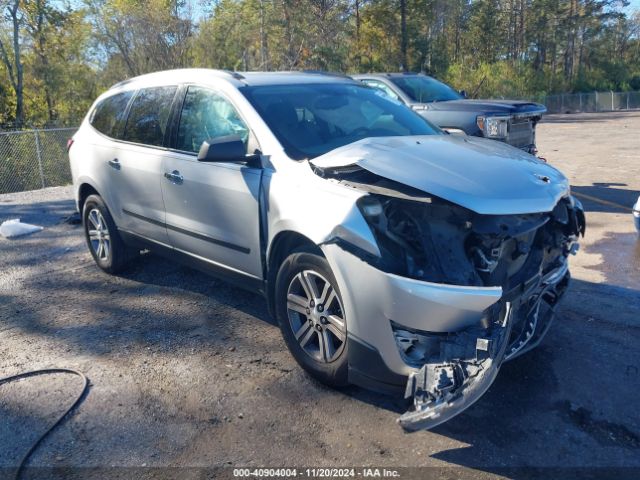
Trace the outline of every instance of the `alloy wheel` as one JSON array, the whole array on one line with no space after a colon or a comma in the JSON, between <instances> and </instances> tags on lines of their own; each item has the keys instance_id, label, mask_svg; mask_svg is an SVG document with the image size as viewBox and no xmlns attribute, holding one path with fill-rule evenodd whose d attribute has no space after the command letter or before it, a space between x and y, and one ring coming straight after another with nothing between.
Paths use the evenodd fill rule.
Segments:
<instances>
[{"instance_id":1,"label":"alloy wheel","mask_svg":"<svg viewBox=\"0 0 640 480\"><path fill-rule=\"evenodd\" d=\"M92 249L98 259L98 260L105 261L109 259L111 254L111 244L110 235L106 221L100 211L96 207L89 212L87 217L88 223L87 232Z\"/></svg>"},{"instance_id":2,"label":"alloy wheel","mask_svg":"<svg viewBox=\"0 0 640 480\"><path fill-rule=\"evenodd\" d=\"M325 277L312 270L304 270L295 275L288 288L287 295L287 313L290 325L296 339L304 351L318 362L329 363L337 359L344 349L346 342L346 325L344 313L339 297L335 288Z\"/></svg>"}]
</instances>

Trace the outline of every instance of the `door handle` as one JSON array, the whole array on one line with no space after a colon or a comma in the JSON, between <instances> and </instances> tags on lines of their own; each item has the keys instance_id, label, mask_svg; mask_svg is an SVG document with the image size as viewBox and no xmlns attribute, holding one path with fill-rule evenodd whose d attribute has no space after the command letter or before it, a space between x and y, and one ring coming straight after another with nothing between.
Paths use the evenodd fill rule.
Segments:
<instances>
[{"instance_id":1,"label":"door handle","mask_svg":"<svg viewBox=\"0 0 640 480\"><path fill-rule=\"evenodd\" d=\"M171 172L165 172L164 174L165 178L172 182L173 183L177 184L181 184L183 181L183 177L180 173L179 171L175 170Z\"/></svg>"},{"instance_id":2,"label":"door handle","mask_svg":"<svg viewBox=\"0 0 640 480\"><path fill-rule=\"evenodd\" d=\"M108 163L111 167L117 170L120 170L121 166L121 165L118 159L116 158L112 159L114 160L109 160Z\"/></svg>"}]
</instances>

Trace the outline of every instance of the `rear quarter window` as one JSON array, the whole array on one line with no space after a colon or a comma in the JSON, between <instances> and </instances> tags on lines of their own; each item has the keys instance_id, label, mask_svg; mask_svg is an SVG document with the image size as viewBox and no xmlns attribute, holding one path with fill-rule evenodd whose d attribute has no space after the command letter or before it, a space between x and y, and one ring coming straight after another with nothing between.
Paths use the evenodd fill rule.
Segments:
<instances>
[{"instance_id":1,"label":"rear quarter window","mask_svg":"<svg viewBox=\"0 0 640 480\"><path fill-rule=\"evenodd\" d=\"M130 100L134 93L133 91L127 91L111 96L100 101L91 114L89 121L93 127L104 135L114 138L118 138L121 134L125 118L126 108Z\"/></svg>"}]
</instances>

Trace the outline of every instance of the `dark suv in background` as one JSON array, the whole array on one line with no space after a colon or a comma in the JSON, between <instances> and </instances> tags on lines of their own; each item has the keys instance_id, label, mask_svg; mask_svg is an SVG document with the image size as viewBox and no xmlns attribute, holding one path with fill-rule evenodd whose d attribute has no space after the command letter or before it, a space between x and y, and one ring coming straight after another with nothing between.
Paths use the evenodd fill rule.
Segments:
<instances>
[{"instance_id":1,"label":"dark suv in background","mask_svg":"<svg viewBox=\"0 0 640 480\"><path fill-rule=\"evenodd\" d=\"M525 101L507 100L483 100L467 99L465 92L458 92L442 82L423 74L407 73L355 74L354 78L409 106L422 116L450 133L464 133L468 135L484 137L501 141L531 153L536 153L535 136L535 129L546 109L543 105Z\"/></svg>"}]
</instances>

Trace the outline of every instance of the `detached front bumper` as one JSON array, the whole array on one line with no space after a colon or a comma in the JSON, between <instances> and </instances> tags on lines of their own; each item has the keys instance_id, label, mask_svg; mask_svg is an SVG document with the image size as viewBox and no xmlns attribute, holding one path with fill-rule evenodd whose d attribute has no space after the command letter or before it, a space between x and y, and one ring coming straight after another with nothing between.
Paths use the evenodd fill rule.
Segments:
<instances>
[{"instance_id":1,"label":"detached front bumper","mask_svg":"<svg viewBox=\"0 0 640 480\"><path fill-rule=\"evenodd\" d=\"M432 428L462 412L480 398L492 384L503 361L516 356L528 346L538 342L546 332L553 316L553 309L535 309L535 322L531 316L531 299L544 297L553 305L561 296L549 293L569 275L566 269L549 278L549 285L539 281L537 297L533 287L521 296L505 295L500 287L473 287L438 284L411 279L383 272L335 244L325 244L323 249L334 273L342 296L345 313L348 319L349 355L349 378L352 383L383 391L399 391L404 383L405 398L413 398L413 408L398 419L402 427L410 431ZM410 344L420 355L410 355L403 346ZM512 333L521 344L516 351L511 343ZM518 326L518 332L512 332L513 325Z\"/></svg>"},{"instance_id":2,"label":"detached front bumper","mask_svg":"<svg viewBox=\"0 0 640 480\"><path fill-rule=\"evenodd\" d=\"M495 379L505 356L511 327L511 308L507 302L504 309L502 320L484 335L473 338L467 338L467 342L472 342L467 347L471 354L470 358L452 358L441 363L427 363L418 372L411 375L408 380L405 394L405 398L413 398L414 403L413 408L399 417L398 422L405 430L414 431L433 428L457 415L475 403L488 389ZM473 352L475 346L475 357Z\"/></svg>"}]
</instances>

